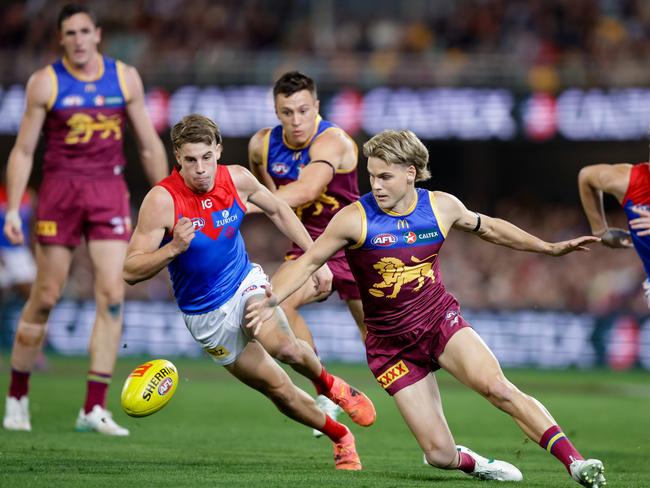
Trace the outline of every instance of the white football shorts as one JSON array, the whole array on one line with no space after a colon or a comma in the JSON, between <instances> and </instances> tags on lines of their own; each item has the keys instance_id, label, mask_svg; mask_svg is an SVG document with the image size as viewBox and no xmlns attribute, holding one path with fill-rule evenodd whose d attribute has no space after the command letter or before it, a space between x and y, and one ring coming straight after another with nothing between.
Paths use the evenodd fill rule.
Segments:
<instances>
[{"instance_id":1,"label":"white football shorts","mask_svg":"<svg viewBox=\"0 0 650 488\"><path fill-rule=\"evenodd\" d=\"M0 247L0 288L8 288L14 285L25 284L31 284L35 280L36 274L36 267L34 258L29 247L25 246L16 246L14 247Z\"/></svg>"},{"instance_id":2,"label":"white football shorts","mask_svg":"<svg viewBox=\"0 0 650 488\"><path fill-rule=\"evenodd\" d=\"M234 295L222 306L208 313L196 315L183 315L186 326L194 338L212 358L218 364L224 366L234 362L251 339L245 330L244 319L246 301L252 296L265 294L264 287L269 285L269 280L260 265L253 264L253 267L242 282Z\"/></svg>"}]
</instances>

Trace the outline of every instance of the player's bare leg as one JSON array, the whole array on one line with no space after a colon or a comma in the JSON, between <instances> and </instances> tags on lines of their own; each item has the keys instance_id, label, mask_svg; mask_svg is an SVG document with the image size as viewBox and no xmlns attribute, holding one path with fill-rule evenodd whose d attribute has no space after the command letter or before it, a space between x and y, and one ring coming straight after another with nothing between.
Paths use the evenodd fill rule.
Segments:
<instances>
[{"instance_id":1,"label":"player's bare leg","mask_svg":"<svg viewBox=\"0 0 650 488\"><path fill-rule=\"evenodd\" d=\"M314 301L313 290L313 286L309 280L300 289L281 304L282 309L285 314L289 324L296 337L303 340L308 343L313 350L318 354L312 334L305 320L299 312L298 308L304 304ZM323 394L319 394L316 398L317 405L331 417L336 420L341 411L340 407ZM312 433L317 439L324 434L315 428Z\"/></svg>"},{"instance_id":2,"label":"player's bare leg","mask_svg":"<svg viewBox=\"0 0 650 488\"><path fill-rule=\"evenodd\" d=\"M545 407L534 398L522 392L505 377L497 360L487 346L472 328L464 328L452 336L438 360L440 365L463 383L479 393L500 409L509 414L527 436L547 450L565 465L571 475L571 463L585 459L574 447ZM598 475L603 476L601 470ZM602 463L598 462L602 468Z\"/></svg>"},{"instance_id":3,"label":"player's bare leg","mask_svg":"<svg viewBox=\"0 0 650 488\"><path fill-rule=\"evenodd\" d=\"M58 302L67 277L72 259L72 250L63 246L50 246L36 245L37 275L19 321L11 354L12 373L3 423L4 428L10 430L31 430L28 402L29 377L45 341L48 318L52 309Z\"/></svg>"},{"instance_id":4,"label":"player's bare leg","mask_svg":"<svg viewBox=\"0 0 650 488\"><path fill-rule=\"evenodd\" d=\"M397 406L404 419L423 451L427 463L437 468L452 470L460 470L469 475L479 478L506 481L518 481L522 479L522 475L516 467L503 461L495 460L491 462L470 450L456 445L443 412L439 389L434 375L430 374L413 384L402 389L394 395Z\"/></svg>"},{"instance_id":5,"label":"player's bare leg","mask_svg":"<svg viewBox=\"0 0 650 488\"><path fill-rule=\"evenodd\" d=\"M227 370L245 384L259 391L269 398L282 413L302 424L322 431L334 441L335 465L337 469L356 470L361 469L361 464L357 454L353 436L344 425L334 421L319 409L313 398L293 384L284 370L278 365L258 342L252 340L233 363L225 366Z\"/></svg>"},{"instance_id":6,"label":"player's bare leg","mask_svg":"<svg viewBox=\"0 0 650 488\"><path fill-rule=\"evenodd\" d=\"M344 410L356 424L368 426L375 422L376 414L373 404L366 395L347 384L344 380L328 373L312 349L306 342L295 337L281 309L276 309L273 316L262 325L255 338L271 356L287 364L296 371L312 381L318 393L325 395ZM249 303L255 300L261 300L262 296L254 296L249 299Z\"/></svg>"},{"instance_id":7,"label":"player's bare leg","mask_svg":"<svg viewBox=\"0 0 650 488\"><path fill-rule=\"evenodd\" d=\"M95 431L109 435L125 436L129 434L128 430L115 423L106 409L106 393L111 380L121 336L124 294L124 282L122 278L122 269L127 247L127 242L115 240L93 240L88 243L88 250L94 268L95 284L96 317L89 345L90 357L90 368L88 374L86 400L77 420L76 429L82 431Z\"/></svg>"}]
</instances>

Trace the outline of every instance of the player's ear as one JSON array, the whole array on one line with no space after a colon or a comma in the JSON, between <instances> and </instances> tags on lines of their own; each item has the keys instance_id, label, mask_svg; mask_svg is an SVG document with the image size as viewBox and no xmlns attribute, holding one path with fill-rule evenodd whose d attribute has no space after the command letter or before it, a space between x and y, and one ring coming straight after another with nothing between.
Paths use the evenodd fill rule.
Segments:
<instances>
[{"instance_id":1,"label":"player's ear","mask_svg":"<svg viewBox=\"0 0 650 488\"><path fill-rule=\"evenodd\" d=\"M319 113L320 101L321 100L317 99L315 101L315 108L317 113Z\"/></svg>"},{"instance_id":2,"label":"player's ear","mask_svg":"<svg viewBox=\"0 0 650 488\"><path fill-rule=\"evenodd\" d=\"M416 166L410 165L407 169L407 182L412 185L415 181L417 175L417 171L415 167Z\"/></svg>"}]
</instances>

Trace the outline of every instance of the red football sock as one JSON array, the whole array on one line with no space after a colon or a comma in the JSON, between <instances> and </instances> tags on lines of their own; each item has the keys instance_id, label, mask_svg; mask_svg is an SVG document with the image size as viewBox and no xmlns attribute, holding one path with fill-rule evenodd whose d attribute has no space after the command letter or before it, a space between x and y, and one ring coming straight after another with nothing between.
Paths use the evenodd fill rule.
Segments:
<instances>
[{"instance_id":1,"label":"red football sock","mask_svg":"<svg viewBox=\"0 0 650 488\"><path fill-rule=\"evenodd\" d=\"M31 372L22 372L11 368L11 377L8 396L15 398L19 400L24 396L28 396L29 384L29 380Z\"/></svg>"},{"instance_id":2,"label":"red football sock","mask_svg":"<svg viewBox=\"0 0 650 488\"><path fill-rule=\"evenodd\" d=\"M331 374L329 374L324 366L322 366L322 370L319 376L311 380L315 387L317 394L323 394L331 390L334 378Z\"/></svg>"},{"instance_id":3,"label":"red football sock","mask_svg":"<svg viewBox=\"0 0 650 488\"><path fill-rule=\"evenodd\" d=\"M459 456L459 463L457 469L462 471L466 473L472 473L475 468L475 461L473 457L466 453L462 452L458 452Z\"/></svg>"},{"instance_id":4,"label":"red football sock","mask_svg":"<svg viewBox=\"0 0 650 488\"><path fill-rule=\"evenodd\" d=\"M570 441L562 431L559 426L555 425L547 430L542 436L539 442L540 446L545 449L565 465L565 467L570 474L570 469L569 467L572 461L577 460L583 460L584 458L575 448Z\"/></svg>"},{"instance_id":5,"label":"red football sock","mask_svg":"<svg viewBox=\"0 0 650 488\"><path fill-rule=\"evenodd\" d=\"M333 420L329 415L325 415L325 425L319 429L322 433L328 436L333 442L337 442L349 432L346 426Z\"/></svg>"},{"instance_id":6,"label":"red football sock","mask_svg":"<svg viewBox=\"0 0 650 488\"><path fill-rule=\"evenodd\" d=\"M84 408L84 413L89 413L95 405L99 405L103 408L105 408L106 402L106 393L111 380L111 375L109 374L90 371L89 370L87 384L87 393Z\"/></svg>"}]
</instances>

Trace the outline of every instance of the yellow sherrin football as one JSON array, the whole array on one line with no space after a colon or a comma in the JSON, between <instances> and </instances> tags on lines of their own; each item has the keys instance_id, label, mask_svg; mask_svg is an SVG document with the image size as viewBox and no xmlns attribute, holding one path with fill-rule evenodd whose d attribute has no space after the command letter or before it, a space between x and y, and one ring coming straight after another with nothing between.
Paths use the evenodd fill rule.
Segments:
<instances>
[{"instance_id":1,"label":"yellow sherrin football","mask_svg":"<svg viewBox=\"0 0 650 488\"><path fill-rule=\"evenodd\" d=\"M177 369L170 361L163 359L156 359L137 366L127 377L121 392L121 406L128 415L135 417L142 417L150 415L156 412L166 405L173 396L178 384L178 374Z\"/></svg>"}]
</instances>

